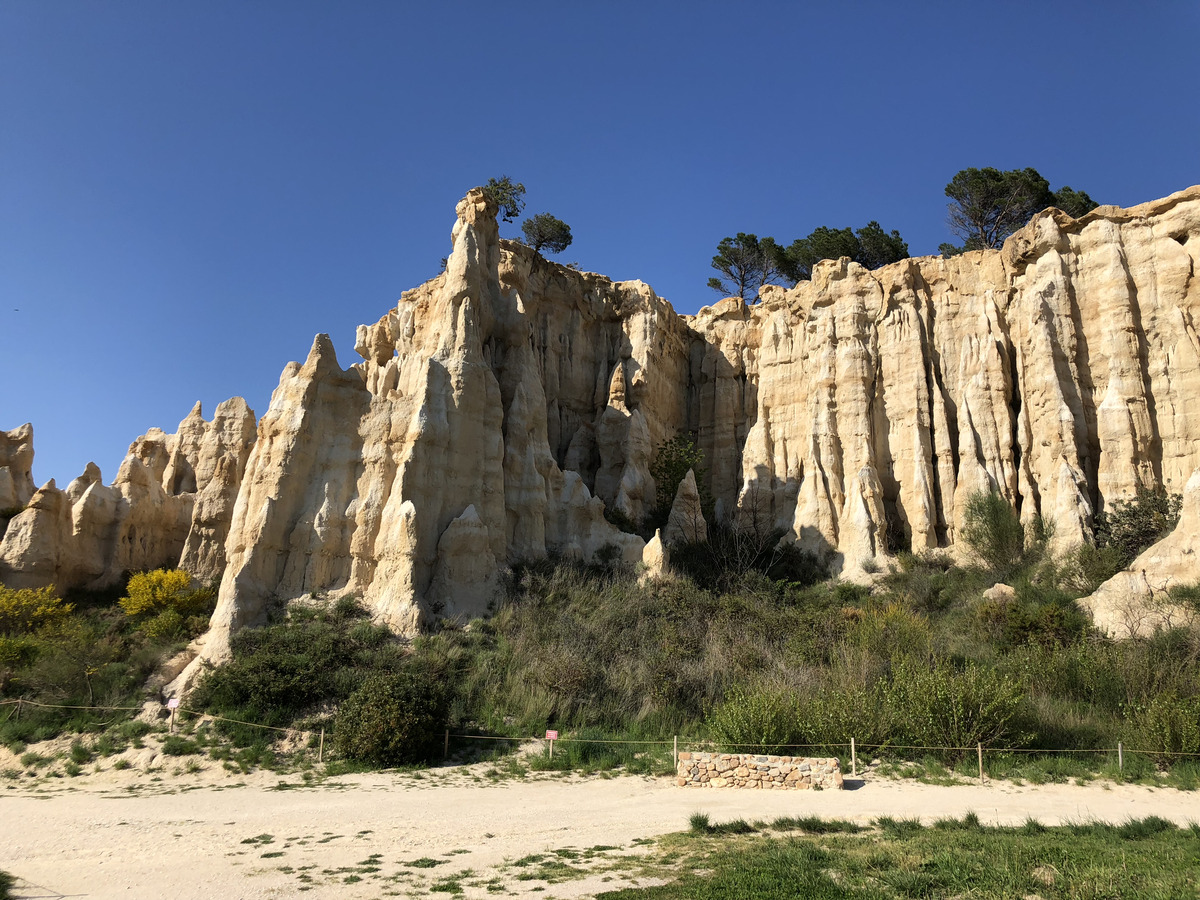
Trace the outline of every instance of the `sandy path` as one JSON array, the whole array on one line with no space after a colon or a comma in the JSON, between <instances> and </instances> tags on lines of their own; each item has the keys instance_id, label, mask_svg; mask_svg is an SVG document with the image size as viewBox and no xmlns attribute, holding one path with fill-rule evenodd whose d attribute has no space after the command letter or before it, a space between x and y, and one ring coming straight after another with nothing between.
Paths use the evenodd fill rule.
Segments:
<instances>
[{"instance_id":1,"label":"sandy path","mask_svg":"<svg viewBox=\"0 0 1200 900\"><path fill-rule=\"evenodd\" d=\"M813 814L867 821L882 815L933 818L974 811L988 823L1020 823L1031 815L1047 824L1094 819L1112 821L1155 814L1183 822L1200 819L1200 795L1168 789L1093 782L1088 785L1015 786L1007 783L946 787L873 778L848 791L782 792L683 789L670 780L639 777L571 779L549 777L478 784L464 770L444 769L418 779L402 774L351 775L317 787L279 790L279 777L266 773L248 777L242 786L215 780L211 774L169 776L159 783L126 771L60 781L50 790L7 784L0 792L0 867L23 879L18 897L215 898L424 896L436 879L470 868L465 896L495 896L478 883L497 876L506 894L524 895L545 882L517 880L513 861L528 854L611 845L637 853L633 840L685 829L689 814L704 810L716 821ZM580 896L624 883L621 875L597 876L550 886L538 897ZM348 884L337 870L364 862L377 853L380 872L361 874L362 881ZM443 860L437 867L419 869L401 865L424 856ZM270 842L244 843L259 835L271 835Z\"/></svg>"}]
</instances>

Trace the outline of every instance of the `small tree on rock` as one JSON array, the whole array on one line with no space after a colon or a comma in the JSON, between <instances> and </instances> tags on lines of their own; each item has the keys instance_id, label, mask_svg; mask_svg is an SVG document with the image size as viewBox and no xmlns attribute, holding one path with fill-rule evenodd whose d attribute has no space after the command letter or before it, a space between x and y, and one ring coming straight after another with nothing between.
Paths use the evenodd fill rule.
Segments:
<instances>
[{"instance_id":1,"label":"small tree on rock","mask_svg":"<svg viewBox=\"0 0 1200 900\"><path fill-rule=\"evenodd\" d=\"M795 281L809 280L816 263L822 260L847 257L871 270L909 257L908 246L897 230L886 233L877 221L872 221L855 232L849 228L835 229L823 226L816 229L806 237L795 241L784 250L784 274Z\"/></svg>"},{"instance_id":2,"label":"small tree on rock","mask_svg":"<svg viewBox=\"0 0 1200 900\"><path fill-rule=\"evenodd\" d=\"M735 296L745 299L754 299L763 285L777 283L783 274L784 257L782 249L772 237L759 238L753 233L738 233L736 238L725 237L721 240L711 264L723 277L708 279L707 286L725 296Z\"/></svg>"},{"instance_id":3,"label":"small tree on rock","mask_svg":"<svg viewBox=\"0 0 1200 900\"><path fill-rule=\"evenodd\" d=\"M483 189L486 196L498 205L500 218L506 222L512 222L520 215L525 205L523 197L526 192L525 186L521 183L514 182L505 174L500 179L490 178Z\"/></svg>"},{"instance_id":4,"label":"small tree on rock","mask_svg":"<svg viewBox=\"0 0 1200 900\"><path fill-rule=\"evenodd\" d=\"M570 226L548 213L542 213L531 217L522 223L522 231L526 242L536 251L540 253L544 248L552 253L559 253L570 245L573 239Z\"/></svg>"},{"instance_id":5,"label":"small tree on rock","mask_svg":"<svg viewBox=\"0 0 1200 900\"><path fill-rule=\"evenodd\" d=\"M1023 226L1039 211L1053 205L1074 217L1079 217L1099 205L1084 192L1065 186L1056 191L1051 191L1047 180L1033 168L1004 171L988 168L969 168L959 171L945 188L945 194L949 198L947 222L952 233L964 242L962 246L943 244L939 248L945 257L969 250L1000 247L1006 238Z\"/></svg>"}]
</instances>

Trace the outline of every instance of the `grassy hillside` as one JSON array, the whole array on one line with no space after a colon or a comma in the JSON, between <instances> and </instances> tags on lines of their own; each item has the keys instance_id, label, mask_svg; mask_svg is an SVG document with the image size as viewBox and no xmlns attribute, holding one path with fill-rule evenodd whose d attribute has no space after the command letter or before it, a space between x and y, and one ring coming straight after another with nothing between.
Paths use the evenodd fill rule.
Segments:
<instances>
[{"instance_id":1,"label":"grassy hillside","mask_svg":"<svg viewBox=\"0 0 1200 900\"><path fill-rule=\"evenodd\" d=\"M811 746L844 756L851 737L865 753L921 762L926 771L973 761L973 747L1071 752L1031 769L1028 754L988 754L991 769L1036 779L1111 768L1119 740L1126 747L1126 777L1169 766L1185 784L1195 780L1200 749L1200 629L1189 625L1137 640L1111 641L1094 634L1073 602L1100 570L1114 564L1104 545L1055 559L1036 525L1025 530L1010 509L982 497L967 530L977 562L956 566L946 554L900 555L869 587L815 578L814 561L759 553L741 557L719 547L691 547L675 555L684 573L675 580L645 583L621 568L542 561L513 568L495 616L466 623L444 621L435 632L408 643L373 622L355 599L295 601L272 625L236 634L233 661L208 675L189 705L242 722L329 732L333 751L375 765L406 763L440 755L442 730L495 737L529 737L555 727L567 738L700 741L765 749ZM0 641L0 698L84 706L136 706L146 674L203 619L184 617L212 599L182 591L157 601L143 584L121 603L95 597L8 624ZM0 724L0 741L27 742L65 730L103 730L127 715L120 712L26 709L18 723L11 714ZM650 764L638 745L563 744L556 765ZM224 722L220 729L238 746L266 748L275 732ZM1013 589L1007 598L985 599L984 590L1003 578ZM1195 605L1195 591L1180 590L1176 599Z\"/></svg>"}]
</instances>

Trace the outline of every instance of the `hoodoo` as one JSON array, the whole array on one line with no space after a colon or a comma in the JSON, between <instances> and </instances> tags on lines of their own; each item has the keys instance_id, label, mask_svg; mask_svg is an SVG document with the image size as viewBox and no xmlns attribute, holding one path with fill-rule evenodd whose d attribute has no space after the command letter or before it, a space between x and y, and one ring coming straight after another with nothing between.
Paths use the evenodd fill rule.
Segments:
<instances>
[{"instance_id":1,"label":"hoodoo","mask_svg":"<svg viewBox=\"0 0 1200 900\"><path fill-rule=\"evenodd\" d=\"M412 632L429 619L486 614L507 561L550 555L590 558L601 552L640 562L644 541L608 521L639 521L655 502L654 449L682 430L698 435L717 516L766 523L850 576L881 554L954 546L971 494L996 490L1028 520L1041 515L1062 548L1089 539L1095 514L1141 488L1179 493L1200 464L1200 186L1129 210L1103 206L1078 219L1046 209L998 249L904 260L870 271L846 259L818 262L811 278L791 289L767 288L754 306L733 297L684 317L641 282L617 282L549 263L528 247L499 240L494 206L478 188L459 203L446 272L409 292L375 324L359 327L355 348L364 360L343 370L328 336L318 335L304 364L289 363L258 426L240 399L222 405L210 424L195 410L172 436L153 431L135 443L112 488L91 468L64 493L50 484L33 494L29 475L32 433L27 427L0 436L0 503L25 509L8 520L0 550L0 575L7 584L95 585L127 569L178 561L200 576L224 574L205 656L224 659L233 629L263 621L270 605L313 592L354 593L393 627ZM698 506L694 481L680 504Z\"/></svg>"}]
</instances>

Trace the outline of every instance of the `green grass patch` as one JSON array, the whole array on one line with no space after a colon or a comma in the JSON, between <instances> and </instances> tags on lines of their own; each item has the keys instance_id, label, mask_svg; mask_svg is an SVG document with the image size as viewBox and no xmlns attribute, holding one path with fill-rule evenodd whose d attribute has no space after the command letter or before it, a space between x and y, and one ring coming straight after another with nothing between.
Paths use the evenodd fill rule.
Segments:
<instances>
[{"instance_id":1,"label":"green grass patch","mask_svg":"<svg viewBox=\"0 0 1200 900\"><path fill-rule=\"evenodd\" d=\"M605 900L714 900L736 896L761 900L802 897L826 900L872 900L882 898L970 896L979 898L1046 897L1179 898L1195 896L1200 884L1200 827L1181 828L1156 816L1117 825L1094 824L1048 827L1032 821L1017 827L986 826L973 814L924 826L916 820L879 819L874 830L856 832L837 826L826 828L810 820L805 835L715 834L694 829L668 840L670 850L649 861L650 871L674 876L670 883L654 887L621 889L597 895ZM662 863L669 856L678 862Z\"/></svg>"}]
</instances>

